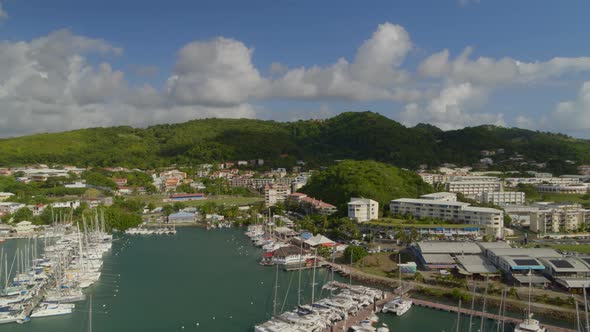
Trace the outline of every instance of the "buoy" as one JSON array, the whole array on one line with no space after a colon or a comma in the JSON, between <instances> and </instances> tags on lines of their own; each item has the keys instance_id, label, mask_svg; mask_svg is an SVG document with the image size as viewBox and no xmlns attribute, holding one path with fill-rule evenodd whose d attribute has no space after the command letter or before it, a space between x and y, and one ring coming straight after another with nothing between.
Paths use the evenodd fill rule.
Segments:
<instances>
[{"instance_id":1,"label":"buoy","mask_svg":"<svg viewBox=\"0 0 590 332\"><path fill-rule=\"evenodd\" d=\"M215 320L215 316L213 316L213 320Z\"/></svg>"}]
</instances>

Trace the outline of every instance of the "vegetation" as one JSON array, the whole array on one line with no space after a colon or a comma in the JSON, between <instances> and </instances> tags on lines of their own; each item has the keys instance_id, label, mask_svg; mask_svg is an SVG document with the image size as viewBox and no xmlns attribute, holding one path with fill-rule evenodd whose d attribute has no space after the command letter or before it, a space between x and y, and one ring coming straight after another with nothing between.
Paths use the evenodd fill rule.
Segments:
<instances>
[{"instance_id":1,"label":"vegetation","mask_svg":"<svg viewBox=\"0 0 590 332\"><path fill-rule=\"evenodd\" d=\"M351 262L351 256L352 258L352 263L357 262L359 261L368 255L367 251L364 247L360 246L350 245L345 249L344 254L345 263L346 262Z\"/></svg>"},{"instance_id":2,"label":"vegetation","mask_svg":"<svg viewBox=\"0 0 590 332\"><path fill-rule=\"evenodd\" d=\"M290 166L298 159L303 159L312 167L329 164L337 159L373 160L395 164L400 167L415 168L420 164L435 166L445 162L460 164L472 164L480 160L480 150L504 149L504 157L522 153L528 160L547 161L547 170L559 174L575 172L575 166L564 161L571 160L583 163L590 162L590 142L562 135L520 129L491 126L481 126L449 131L443 131L433 126L421 124L412 128L406 127L388 118L374 112L348 112L323 121L309 120L286 123L245 119L207 119L190 121L185 123L158 125L143 129L127 127L93 128L53 134L41 134L0 140L0 165L11 165L41 163L74 164L80 166L106 166L117 165L142 168L154 168L171 164L188 165L213 161L265 159L265 167ZM505 162L491 168L498 170L519 170L519 162Z\"/></svg>"},{"instance_id":3,"label":"vegetation","mask_svg":"<svg viewBox=\"0 0 590 332\"><path fill-rule=\"evenodd\" d=\"M432 192L434 188L423 182L421 178L414 173L381 163L373 161L358 161L348 160L329 167L325 170L315 174L301 191L312 197L326 201L337 206L341 214L345 214L347 201L352 197L365 197L378 201L382 210L388 209L390 200L402 197L416 197L422 194Z\"/></svg>"},{"instance_id":4,"label":"vegetation","mask_svg":"<svg viewBox=\"0 0 590 332\"><path fill-rule=\"evenodd\" d=\"M392 272L397 269L397 265L391 258L391 253L374 253L376 254L371 254L359 260L355 263L355 267L364 272L367 273L385 277L396 275L398 274ZM349 258L348 262L351 260Z\"/></svg>"}]
</instances>

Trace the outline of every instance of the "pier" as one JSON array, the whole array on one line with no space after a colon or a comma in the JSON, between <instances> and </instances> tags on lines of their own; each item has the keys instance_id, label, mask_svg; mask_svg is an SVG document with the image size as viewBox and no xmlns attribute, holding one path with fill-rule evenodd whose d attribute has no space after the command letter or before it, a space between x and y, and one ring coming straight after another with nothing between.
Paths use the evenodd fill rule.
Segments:
<instances>
[{"instance_id":1,"label":"pier","mask_svg":"<svg viewBox=\"0 0 590 332\"><path fill-rule=\"evenodd\" d=\"M416 299L412 299L414 305L423 307L427 308L456 313L459 312L463 315L478 317L488 319L499 321L503 321L507 323L518 324L522 322L522 319L520 319L508 316L500 316L495 314L473 310L465 308L460 308L456 306L448 305L430 301L426 300ZM545 324L541 324L541 326L546 328L550 332L576 332L576 330L555 326Z\"/></svg>"},{"instance_id":2,"label":"pier","mask_svg":"<svg viewBox=\"0 0 590 332\"><path fill-rule=\"evenodd\" d=\"M356 315L349 317L345 320L340 321L328 328L323 331L325 332L348 331L349 328L355 325L357 325L362 321L367 319L376 312L380 312L384 304L392 300L396 295L392 293L387 293L385 298L381 300L375 302L367 308L360 310Z\"/></svg>"}]
</instances>

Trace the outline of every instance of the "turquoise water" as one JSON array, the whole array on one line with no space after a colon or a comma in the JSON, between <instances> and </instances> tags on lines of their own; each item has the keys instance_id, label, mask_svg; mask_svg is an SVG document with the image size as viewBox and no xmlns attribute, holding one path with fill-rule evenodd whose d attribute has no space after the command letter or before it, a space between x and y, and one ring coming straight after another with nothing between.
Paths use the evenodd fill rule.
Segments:
<instances>
[{"instance_id":1,"label":"turquoise water","mask_svg":"<svg viewBox=\"0 0 590 332\"><path fill-rule=\"evenodd\" d=\"M93 331L127 332L132 331L253 331L253 326L270 318L273 307L275 268L258 265L262 251L252 245L241 229L206 230L195 228L183 228L174 236L121 236L114 242L112 251L106 255L101 280L86 292L93 294ZM455 314L414 307L404 317L396 317L390 314L380 316L393 331L455 331ZM0 325L0 331L39 332L88 331L89 305L87 301L77 303L76 312L71 315L33 319L27 324ZM279 270L279 309L290 310L297 302L298 273ZM308 303L311 298L311 270L302 272L303 302ZM319 269L315 280L321 285L316 288L316 296L327 296L319 287L332 276L325 270ZM25 244L25 240L5 242L2 246L8 251ZM463 318L462 331L468 331L467 318ZM496 331L495 325L489 323L487 331ZM474 319L474 332L479 329L479 321Z\"/></svg>"}]
</instances>

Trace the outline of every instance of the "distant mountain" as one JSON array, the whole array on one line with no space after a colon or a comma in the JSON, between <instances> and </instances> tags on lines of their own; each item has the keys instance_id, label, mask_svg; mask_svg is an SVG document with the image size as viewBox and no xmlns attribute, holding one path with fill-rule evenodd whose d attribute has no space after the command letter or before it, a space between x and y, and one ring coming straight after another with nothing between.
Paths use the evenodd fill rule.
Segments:
<instances>
[{"instance_id":1,"label":"distant mountain","mask_svg":"<svg viewBox=\"0 0 590 332\"><path fill-rule=\"evenodd\" d=\"M291 122L283 122L243 119L206 119L177 124L156 125L143 129L127 127L95 128L59 133L33 135L0 140L0 165L4 166L34 163L53 163L74 164L82 166L109 166L116 165L147 168L177 164L194 164L206 162L263 158L268 166L289 166L301 158L313 166L332 164L334 160L347 159L365 160L370 159L388 163L401 167L414 168L421 164L438 165L442 163L471 164L480 160L480 150L504 149L504 153L493 157L495 161L502 161L496 168L511 169L518 166L518 162L509 161L508 157L518 153L524 155L525 159L548 163L549 169L557 172L571 171L571 165L563 162L568 159L580 163L590 163L590 141L559 134L546 133L515 128L505 128L487 125L450 131L443 131L433 125L423 124L410 128L379 114L371 112L347 112L326 120L310 120Z\"/></svg>"}]
</instances>

